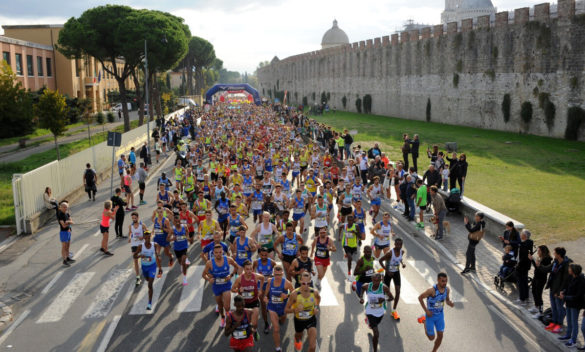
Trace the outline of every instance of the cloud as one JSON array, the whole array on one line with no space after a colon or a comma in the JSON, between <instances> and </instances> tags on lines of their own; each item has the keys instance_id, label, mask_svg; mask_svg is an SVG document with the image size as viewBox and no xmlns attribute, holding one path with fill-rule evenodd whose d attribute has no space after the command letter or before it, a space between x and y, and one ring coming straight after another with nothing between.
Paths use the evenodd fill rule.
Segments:
<instances>
[{"instance_id":1,"label":"cloud","mask_svg":"<svg viewBox=\"0 0 585 352\"><path fill-rule=\"evenodd\" d=\"M260 61L272 59L275 55L281 58L319 49L322 35L331 27L334 17L339 21L339 25L347 34L351 42L389 35L400 29L406 20L411 19L418 23L437 24L444 6L444 0L380 0L357 3L353 0L297 0L293 1L275 0L216 0L212 1L192 0L124 0L117 3L139 8L149 8L165 11L184 18L193 34L209 40L214 46L218 57L224 61L224 67L230 70L253 72ZM88 8L113 2L103 0L75 1L55 0L51 2L36 0L20 0L18 6L9 1L1 1L0 6L0 24L24 24L63 23L71 16L78 16ZM535 5L543 0L491 0L500 11Z\"/></svg>"}]
</instances>

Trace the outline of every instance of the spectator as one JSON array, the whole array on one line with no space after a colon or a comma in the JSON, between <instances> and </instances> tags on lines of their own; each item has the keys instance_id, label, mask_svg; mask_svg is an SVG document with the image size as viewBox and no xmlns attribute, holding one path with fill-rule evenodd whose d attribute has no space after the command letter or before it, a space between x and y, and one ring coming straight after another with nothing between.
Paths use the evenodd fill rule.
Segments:
<instances>
[{"instance_id":1,"label":"spectator","mask_svg":"<svg viewBox=\"0 0 585 352\"><path fill-rule=\"evenodd\" d=\"M456 183L459 176L459 161L457 157L457 153L454 152L452 155L452 158L446 157L449 162L450 167L449 172L449 189L457 188L456 187Z\"/></svg>"},{"instance_id":2,"label":"spectator","mask_svg":"<svg viewBox=\"0 0 585 352\"><path fill-rule=\"evenodd\" d=\"M129 157L128 157L130 165L136 165L136 161L135 148L133 147L132 146L129 155Z\"/></svg>"},{"instance_id":3,"label":"spectator","mask_svg":"<svg viewBox=\"0 0 585 352\"><path fill-rule=\"evenodd\" d=\"M139 168L136 173L137 178L139 186L139 193L140 201L139 205L143 205L147 203L144 200L145 185L146 179L148 176L148 174L145 168L145 165L142 161Z\"/></svg>"},{"instance_id":4,"label":"spectator","mask_svg":"<svg viewBox=\"0 0 585 352\"><path fill-rule=\"evenodd\" d=\"M466 253L466 262L465 267L461 274L465 274L471 271L476 271L476 262L475 249L483 237L485 229L484 214L481 212L476 212L473 225L469 223L469 219L465 215L464 220L465 226L469 233L468 238L468 245Z\"/></svg>"},{"instance_id":5,"label":"spectator","mask_svg":"<svg viewBox=\"0 0 585 352\"><path fill-rule=\"evenodd\" d=\"M551 309L552 311L552 322L545 329L555 333L561 333L566 312L564 307L564 303L560 295L561 291L566 287L569 278L568 271L568 266L572 261L567 257L565 248L561 247L556 247L553 252L554 259L551 265L543 268L550 272L548 280L545 288L549 289Z\"/></svg>"},{"instance_id":6,"label":"spectator","mask_svg":"<svg viewBox=\"0 0 585 352\"><path fill-rule=\"evenodd\" d=\"M423 182L426 181L426 183L429 187L431 186L435 186L439 189L441 186L441 176L439 172L436 168L434 164L430 164L428 169L423 175Z\"/></svg>"},{"instance_id":7,"label":"spectator","mask_svg":"<svg viewBox=\"0 0 585 352\"><path fill-rule=\"evenodd\" d=\"M126 158L124 154L120 155L120 158L117 163L118 171L120 178L120 184L122 188L124 185L124 181L123 179L124 175L124 171L126 168L127 167L126 162Z\"/></svg>"},{"instance_id":8,"label":"spectator","mask_svg":"<svg viewBox=\"0 0 585 352\"><path fill-rule=\"evenodd\" d=\"M438 145L433 145L432 150L432 151L429 149L427 149L427 155L430 160L431 158L431 163L434 163L436 160L439 152L438 149Z\"/></svg>"},{"instance_id":9,"label":"spectator","mask_svg":"<svg viewBox=\"0 0 585 352\"><path fill-rule=\"evenodd\" d=\"M60 231L61 253L63 261L63 265L69 267L71 263L76 261L70 257L71 228L73 221L70 216L68 209L69 209L69 205L66 201L62 201L59 205L59 209L57 213L57 219L60 227Z\"/></svg>"},{"instance_id":10,"label":"spectator","mask_svg":"<svg viewBox=\"0 0 585 352\"><path fill-rule=\"evenodd\" d=\"M516 230L512 221L508 221L505 226L506 226L506 230L504 232L503 236L498 236L504 247L508 246L506 245L511 245L516 257L518 256L518 248L521 241L520 236L517 230Z\"/></svg>"},{"instance_id":11,"label":"spectator","mask_svg":"<svg viewBox=\"0 0 585 352\"><path fill-rule=\"evenodd\" d=\"M500 278L505 280L510 274L517 263L515 259L515 255L510 245L506 245L504 249L504 254L502 257L502 264L500 267L499 274L498 274Z\"/></svg>"},{"instance_id":12,"label":"spectator","mask_svg":"<svg viewBox=\"0 0 585 352\"><path fill-rule=\"evenodd\" d=\"M538 259L536 261L531 255L529 257L535 269L532 284L532 293L535 307L529 311L534 314L532 318L540 318L543 314L543 300L542 296L545 285L547 281L548 271L544 269L549 267L553 260L550 254L548 247L544 245L540 245L537 250Z\"/></svg>"},{"instance_id":13,"label":"spectator","mask_svg":"<svg viewBox=\"0 0 585 352\"><path fill-rule=\"evenodd\" d=\"M349 133L347 129L346 130L345 128L343 137L344 141L344 144L346 156L348 158L350 158L352 154L351 151L351 145L353 142L353 137Z\"/></svg>"},{"instance_id":14,"label":"spectator","mask_svg":"<svg viewBox=\"0 0 585 352\"><path fill-rule=\"evenodd\" d=\"M374 147L373 147L368 150L368 158L373 159L377 158L376 157L376 156L380 156L382 153L377 142L376 144L375 142Z\"/></svg>"},{"instance_id":15,"label":"spectator","mask_svg":"<svg viewBox=\"0 0 585 352\"><path fill-rule=\"evenodd\" d=\"M443 236L443 222L445 217L447 213L447 209L444 202L442 196L438 193L438 189L435 185L430 187L431 200L433 208L436 224L437 222L437 231L435 235L435 240L441 240Z\"/></svg>"},{"instance_id":16,"label":"spectator","mask_svg":"<svg viewBox=\"0 0 585 352\"><path fill-rule=\"evenodd\" d=\"M448 187L449 171L449 164L446 164L442 171L441 172L442 183L443 187L443 191L447 192L449 191Z\"/></svg>"},{"instance_id":17,"label":"spectator","mask_svg":"<svg viewBox=\"0 0 585 352\"><path fill-rule=\"evenodd\" d=\"M529 291L528 274L531 268L531 262L530 257L532 254L532 250L534 245L532 240L530 239L531 235L529 230L523 229L521 235L521 242L519 243L518 252L517 279L519 294L519 298L517 303L521 305L525 305L529 297Z\"/></svg>"},{"instance_id":18,"label":"spectator","mask_svg":"<svg viewBox=\"0 0 585 352\"><path fill-rule=\"evenodd\" d=\"M92 169L90 164L88 162L86 165L86 170L84 171L83 180L85 191L88 195L90 202L93 198L93 201L95 201L95 197L97 190L97 176L95 170Z\"/></svg>"},{"instance_id":19,"label":"spectator","mask_svg":"<svg viewBox=\"0 0 585 352\"><path fill-rule=\"evenodd\" d=\"M52 196L52 191L50 187L46 187L44 194L43 193L45 207L50 210L54 210L56 211L56 215L58 215L59 209L58 203L56 199Z\"/></svg>"},{"instance_id":20,"label":"spectator","mask_svg":"<svg viewBox=\"0 0 585 352\"><path fill-rule=\"evenodd\" d=\"M382 152L381 155L380 159L383 164L383 167L387 170L390 164L390 161L386 155L386 154Z\"/></svg>"},{"instance_id":21,"label":"spectator","mask_svg":"<svg viewBox=\"0 0 585 352\"><path fill-rule=\"evenodd\" d=\"M364 152L355 156L358 160L358 163L361 177L363 185L367 185L368 181L368 160ZM373 177L371 174L369 177Z\"/></svg>"},{"instance_id":22,"label":"spectator","mask_svg":"<svg viewBox=\"0 0 585 352\"><path fill-rule=\"evenodd\" d=\"M336 134L336 141L338 149L339 155L339 160L343 160L344 158L343 153L344 155L344 149L345 141L343 137L339 134Z\"/></svg>"},{"instance_id":23,"label":"spectator","mask_svg":"<svg viewBox=\"0 0 585 352\"><path fill-rule=\"evenodd\" d=\"M409 154L411 150L410 145L410 141L408 137L408 134L404 133L406 134L403 134L403 144L401 148L403 156L404 166L404 167L407 171L409 168L408 154Z\"/></svg>"},{"instance_id":24,"label":"spectator","mask_svg":"<svg viewBox=\"0 0 585 352\"><path fill-rule=\"evenodd\" d=\"M123 225L125 213L124 209L127 204L121 197L121 192L123 191L119 188L115 188L115 195L111 197L112 204L113 208L117 208L115 219L115 230L117 238L126 238L123 234Z\"/></svg>"},{"instance_id":25,"label":"spectator","mask_svg":"<svg viewBox=\"0 0 585 352\"><path fill-rule=\"evenodd\" d=\"M427 187L421 179L417 179L416 182L417 188L416 201L416 205L419 209L419 223L415 224L419 228L424 229L424 220L423 222L424 213L427 207L428 194Z\"/></svg>"},{"instance_id":26,"label":"spectator","mask_svg":"<svg viewBox=\"0 0 585 352\"><path fill-rule=\"evenodd\" d=\"M568 347L575 347L578 334L578 328L579 312L585 305L585 278L582 273L582 266L573 263L569 265L568 273L569 277L567 287L560 294L560 298L566 302L567 316L567 330L565 336L558 338L561 340L568 340L565 345Z\"/></svg>"},{"instance_id":27,"label":"spectator","mask_svg":"<svg viewBox=\"0 0 585 352\"><path fill-rule=\"evenodd\" d=\"M143 164L147 167L147 165L151 164L147 142L146 144L146 141L141 149L139 154Z\"/></svg>"},{"instance_id":28,"label":"spectator","mask_svg":"<svg viewBox=\"0 0 585 352\"><path fill-rule=\"evenodd\" d=\"M411 153L413 161L413 166L416 172L418 172L417 161L417 160L419 156L419 149L420 145L419 136L418 134L414 134L414 139L410 141L411 147Z\"/></svg>"},{"instance_id":29,"label":"spectator","mask_svg":"<svg viewBox=\"0 0 585 352\"><path fill-rule=\"evenodd\" d=\"M459 157L459 168L457 178L461 191L461 196L463 196L464 192L464 186L466 178L468 168L468 164L466 160L466 156L463 152Z\"/></svg>"},{"instance_id":30,"label":"spectator","mask_svg":"<svg viewBox=\"0 0 585 352\"><path fill-rule=\"evenodd\" d=\"M415 221L414 217L416 212L415 201L417 190L415 182L416 179L411 175L407 175L407 183L406 194L407 206L409 210L408 214L407 212L407 217L409 221Z\"/></svg>"},{"instance_id":31,"label":"spectator","mask_svg":"<svg viewBox=\"0 0 585 352\"><path fill-rule=\"evenodd\" d=\"M445 166L444 155L443 151L439 152L437 158L434 163L435 165L436 170L440 172Z\"/></svg>"}]
</instances>

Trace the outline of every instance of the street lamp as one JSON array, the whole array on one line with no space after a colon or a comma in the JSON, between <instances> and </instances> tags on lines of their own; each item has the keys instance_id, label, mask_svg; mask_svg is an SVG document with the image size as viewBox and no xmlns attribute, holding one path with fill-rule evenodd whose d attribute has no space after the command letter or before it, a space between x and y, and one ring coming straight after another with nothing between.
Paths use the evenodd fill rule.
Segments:
<instances>
[{"instance_id":1,"label":"street lamp","mask_svg":"<svg viewBox=\"0 0 585 352\"><path fill-rule=\"evenodd\" d=\"M149 103L149 98L148 79L149 75L148 74L148 66L147 45L147 41L148 40L144 39L144 43L145 65L145 102L148 107L148 110L150 110ZM151 116L148 112L147 115L147 147L148 151L147 156L149 155L151 150L150 145L150 124ZM166 36L167 35L163 35L162 41L165 45L168 42ZM145 166L148 167L148 165ZM147 162L148 164L148 159Z\"/></svg>"}]
</instances>

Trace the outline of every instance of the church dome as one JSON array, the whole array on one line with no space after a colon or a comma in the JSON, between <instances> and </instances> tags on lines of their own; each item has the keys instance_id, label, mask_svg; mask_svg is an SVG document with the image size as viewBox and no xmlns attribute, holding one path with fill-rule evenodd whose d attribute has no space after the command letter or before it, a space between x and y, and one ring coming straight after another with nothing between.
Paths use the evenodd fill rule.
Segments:
<instances>
[{"instance_id":1,"label":"church dome","mask_svg":"<svg viewBox=\"0 0 585 352\"><path fill-rule=\"evenodd\" d=\"M494 7L491 1L492 0L462 0L459 6L459 9L463 10L482 9L490 9Z\"/></svg>"},{"instance_id":2,"label":"church dome","mask_svg":"<svg viewBox=\"0 0 585 352\"><path fill-rule=\"evenodd\" d=\"M349 44L349 40L347 34L343 30L339 28L337 20L334 19L332 28L327 31L323 36L321 45L323 49L341 45Z\"/></svg>"}]
</instances>

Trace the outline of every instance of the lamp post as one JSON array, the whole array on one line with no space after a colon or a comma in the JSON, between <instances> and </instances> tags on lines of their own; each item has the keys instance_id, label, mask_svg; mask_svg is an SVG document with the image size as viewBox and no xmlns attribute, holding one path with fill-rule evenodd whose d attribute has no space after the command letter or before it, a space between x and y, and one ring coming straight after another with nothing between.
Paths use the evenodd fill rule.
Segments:
<instances>
[{"instance_id":1,"label":"lamp post","mask_svg":"<svg viewBox=\"0 0 585 352\"><path fill-rule=\"evenodd\" d=\"M148 65L147 46L147 42L145 38L144 42L145 64L145 100L147 107L149 104L149 100L148 79ZM148 115L147 118L147 163L146 167L148 167L148 154L149 156L151 150L150 147L150 115Z\"/></svg>"}]
</instances>

